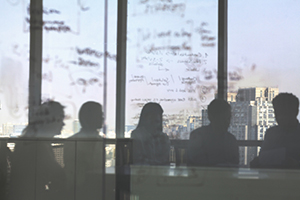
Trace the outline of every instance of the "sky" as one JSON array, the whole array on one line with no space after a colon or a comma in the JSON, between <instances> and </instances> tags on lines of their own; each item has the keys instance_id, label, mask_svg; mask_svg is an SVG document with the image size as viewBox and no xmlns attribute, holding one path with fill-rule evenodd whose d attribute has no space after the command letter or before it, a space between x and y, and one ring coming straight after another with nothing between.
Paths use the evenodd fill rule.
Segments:
<instances>
[{"instance_id":1,"label":"sky","mask_svg":"<svg viewBox=\"0 0 300 200\"><path fill-rule=\"evenodd\" d=\"M206 106L213 98L216 90L217 48L217 0L174 0L169 3L162 0L131 0L128 5L127 56L126 109L126 124L136 124L141 107L145 102L156 101L164 107L165 119L175 123L190 115L200 115L201 108ZM72 132L72 124L82 103L91 100L103 103L103 62L104 40L104 2L86 0L76 1L44 0L44 19L46 27L69 27L68 31L43 30L43 73L42 98L60 101L64 105L67 117L65 131ZM240 87L266 86L279 87L280 92L291 92L300 97L299 83L300 65L299 55L300 51L300 1L294 0L228 0L228 71L238 73L240 80L230 80L231 89L236 90ZM27 107L29 60L29 41L28 24L25 19L29 17L27 10L29 0L6 0L1 4L0 11L1 30L0 35L0 123L27 123L28 105ZM106 121L109 129L113 130L115 126L115 90L116 63L114 57L116 53L116 38L117 6L116 1L109 1L108 14L108 51L111 56L108 60L108 103Z\"/></svg>"}]
</instances>

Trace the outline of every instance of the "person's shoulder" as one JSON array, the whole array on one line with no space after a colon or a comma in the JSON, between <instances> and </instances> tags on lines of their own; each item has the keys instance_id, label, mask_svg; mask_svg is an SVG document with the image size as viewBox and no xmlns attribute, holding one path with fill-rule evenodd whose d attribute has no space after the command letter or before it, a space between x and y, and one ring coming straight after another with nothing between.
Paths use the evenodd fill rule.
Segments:
<instances>
[{"instance_id":1,"label":"person's shoulder","mask_svg":"<svg viewBox=\"0 0 300 200\"><path fill-rule=\"evenodd\" d=\"M200 127L192 131L193 132L198 134L202 134L209 133L211 129L210 126L203 126L201 127Z\"/></svg>"},{"instance_id":2,"label":"person's shoulder","mask_svg":"<svg viewBox=\"0 0 300 200\"><path fill-rule=\"evenodd\" d=\"M140 139L145 138L145 133L144 135L145 131L144 128L139 128L141 127L134 129L131 133L131 138L136 139Z\"/></svg>"},{"instance_id":3,"label":"person's shoulder","mask_svg":"<svg viewBox=\"0 0 300 200\"><path fill-rule=\"evenodd\" d=\"M266 132L267 133L268 132L275 133L279 132L280 127L278 125L274 125L276 126L273 126L267 129Z\"/></svg>"},{"instance_id":4,"label":"person's shoulder","mask_svg":"<svg viewBox=\"0 0 300 200\"><path fill-rule=\"evenodd\" d=\"M140 132L136 129L134 129L131 133L131 137L137 137L138 136L138 132Z\"/></svg>"},{"instance_id":5,"label":"person's shoulder","mask_svg":"<svg viewBox=\"0 0 300 200\"><path fill-rule=\"evenodd\" d=\"M280 134L281 133L280 128L277 124L276 126L271 127L267 129L264 137L264 141L267 137L268 140L271 136L271 138L276 137L278 137Z\"/></svg>"},{"instance_id":6,"label":"person's shoulder","mask_svg":"<svg viewBox=\"0 0 300 200\"><path fill-rule=\"evenodd\" d=\"M200 127L194 130L190 133L190 137L200 137L210 133L210 127L208 126L203 126L201 127Z\"/></svg>"},{"instance_id":7,"label":"person's shoulder","mask_svg":"<svg viewBox=\"0 0 300 200\"><path fill-rule=\"evenodd\" d=\"M91 135L84 133L86 132L81 131L67 138L68 139L73 140L88 139L103 139L103 137L99 135Z\"/></svg>"},{"instance_id":8,"label":"person's shoulder","mask_svg":"<svg viewBox=\"0 0 300 200\"><path fill-rule=\"evenodd\" d=\"M231 133L229 132L227 132L227 137L231 140L237 141L236 137Z\"/></svg>"},{"instance_id":9,"label":"person's shoulder","mask_svg":"<svg viewBox=\"0 0 300 200\"><path fill-rule=\"evenodd\" d=\"M79 133L77 133L67 138L68 139L75 139L79 138Z\"/></svg>"},{"instance_id":10,"label":"person's shoulder","mask_svg":"<svg viewBox=\"0 0 300 200\"><path fill-rule=\"evenodd\" d=\"M71 140L74 139L72 140L77 139L86 138L84 136L86 135L81 131L80 131L71 136L66 139L69 139Z\"/></svg>"},{"instance_id":11,"label":"person's shoulder","mask_svg":"<svg viewBox=\"0 0 300 200\"><path fill-rule=\"evenodd\" d=\"M169 137L166 133L162 132L161 133L161 137L167 140L169 140Z\"/></svg>"}]
</instances>

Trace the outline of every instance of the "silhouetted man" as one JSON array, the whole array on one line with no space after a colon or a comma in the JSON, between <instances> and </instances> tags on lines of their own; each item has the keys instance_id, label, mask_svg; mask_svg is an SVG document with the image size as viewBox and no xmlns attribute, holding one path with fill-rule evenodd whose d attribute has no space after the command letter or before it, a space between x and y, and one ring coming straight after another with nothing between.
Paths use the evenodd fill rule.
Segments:
<instances>
[{"instance_id":1,"label":"silhouetted man","mask_svg":"<svg viewBox=\"0 0 300 200\"><path fill-rule=\"evenodd\" d=\"M90 101L85 103L81 106L81 107L79 111L79 121L82 127L80 131L71 137L70 138L70 139L81 138L103 138L99 135L99 131L102 127L103 123L103 115L102 108L101 104L100 104L96 102Z\"/></svg>"},{"instance_id":2,"label":"silhouetted man","mask_svg":"<svg viewBox=\"0 0 300 200\"><path fill-rule=\"evenodd\" d=\"M214 99L208 106L208 117L210 121L210 125L201 127L191 132L188 147L188 164L195 166L235 166L239 164L239 152L237 143L236 139L232 134L227 131L230 124L231 116L231 107L226 101L219 99Z\"/></svg>"},{"instance_id":3,"label":"silhouetted man","mask_svg":"<svg viewBox=\"0 0 300 200\"><path fill-rule=\"evenodd\" d=\"M96 102L90 101L82 105L79 112L79 120L82 127L80 131L71 137L69 141L65 143L64 159L65 163L65 169L68 180L68 186L69 190L74 190L74 185L75 183L75 193L76 199L80 199L95 200L100 198L103 192L101 191L102 185L105 158L104 157L104 149L105 147L102 138L99 134L100 129L102 128L103 118L102 105ZM70 195L69 199L74 199L74 197Z\"/></svg>"},{"instance_id":4,"label":"silhouetted man","mask_svg":"<svg viewBox=\"0 0 300 200\"><path fill-rule=\"evenodd\" d=\"M297 117L299 109L299 101L297 97L292 94L288 93L281 93L272 100L275 113L275 117L278 125L270 128L266 131L263 144L260 153L259 157L255 159L251 163L251 167L260 167L283 168L299 168L300 156L300 126Z\"/></svg>"}]
</instances>

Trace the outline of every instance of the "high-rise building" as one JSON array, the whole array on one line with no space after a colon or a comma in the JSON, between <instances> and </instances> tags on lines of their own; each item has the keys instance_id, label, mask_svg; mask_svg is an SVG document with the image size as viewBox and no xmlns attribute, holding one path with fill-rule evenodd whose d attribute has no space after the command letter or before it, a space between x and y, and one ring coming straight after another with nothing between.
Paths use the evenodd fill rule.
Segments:
<instances>
[{"instance_id":1,"label":"high-rise building","mask_svg":"<svg viewBox=\"0 0 300 200\"><path fill-rule=\"evenodd\" d=\"M232 108L232 114L231 125L229 131L239 140L263 140L266 130L270 127L276 124L272 100L279 92L278 88L266 87L254 87L252 88L243 88L239 89L237 93L235 102L229 102ZM240 147L240 164L243 165L248 166L250 162L257 155L259 151L259 147Z\"/></svg>"},{"instance_id":2,"label":"high-rise building","mask_svg":"<svg viewBox=\"0 0 300 200\"><path fill-rule=\"evenodd\" d=\"M196 129L196 128L201 127L202 123L202 120L200 116L189 116L187 120L187 132L189 132L189 133Z\"/></svg>"},{"instance_id":3,"label":"high-rise building","mask_svg":"<svg viewBox=\"0 0 300 200\"><path fill-rule=\"evenodd\" d=\"M2 124L2 134L0 135L4 136L9 137L7 136L12 137L17 137L21 135L23 130L25 129L27 125L26 123L22 123L16 124L7 122L7 123Z\"/></svg>"},{"instance_id":4,"label":"high-rise building","mask_svg":"<svg viewBox=\"0 0 300 200\"><path fill-rule=\"evenodd\" d=\"M11 136L9 135L13 134L13 126L14 124L7 122L8 123L3 123L2 126L2 132L3 136Z\"/></svg>"}]
</instances>

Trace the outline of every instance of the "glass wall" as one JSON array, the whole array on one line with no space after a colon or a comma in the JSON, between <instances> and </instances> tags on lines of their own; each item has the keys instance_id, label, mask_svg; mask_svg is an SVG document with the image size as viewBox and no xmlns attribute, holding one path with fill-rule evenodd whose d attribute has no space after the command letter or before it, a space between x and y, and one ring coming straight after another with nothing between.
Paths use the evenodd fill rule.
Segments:
<instances>
[{"instance_id":1,"label":"glass wall","mask_svg":"<svg viewBox=\"0 0 300 200\"><path fill-rule=\"evenodd\" d=\"M298 76L300 63L299 57L300 49L299 35L300 31L298 24L300 18L299 14L300 10L300 2L290 0L286 1L278 0L270 1L266 0L262 1L255 0L253 1L228 1L228 80L229 100L231 103L233 113L231 127L230 131L239 139L244 140L263 140L266 130L276 124L272 100L279 92L288 92L300 97L300 92L297 87L300 83ZM259 148L253 147L240 149L240 158L241 164L247 164L259 153Z\"/></svg>"},{"instance_id":2,"label":"glass wall","mask_svg":"<svg viewBox=\"0 0 300 200\"><path fill-rule=\"evenodd\" d=\"M130 138L130 133L137 125L142 107L148 102L155 102L160 104L164 110L163 119L163 131L168 134L170 139L189 139L189 132L202 125L201 109L205 108L214 97L217 87L217 31L218 1L202 0L150 1L145 1L133 0L128 3L127 48L126 96L126 131L125 136Z\"/></svg>"},{"instance_id":3,"label":"glass wall","mask_svg":"<svg viewBox=\"0 0 300 200\"><path fill-rule=\"evenodd\" d=\"M141 110L146 103L153 102L160 104L164 111L162 120L154 118L154 123L163 121L162 129L169 144L160 146L158 139L153 143L146 141L158 156L165 155L164 162L134 163L134 156L138 149L134 149L135 141L130 139L104 140L99 137L69 140L30 137L14 139L0 139L0 186L0 195L20 195L26 199L64 198L109 197L113 199L118 194L135 199L154 198L146 190L158 187L156 194L158 199L168 194L171 199L189 196L199 199L199 185L202 195L228 198L245 196L249 193L254 198L265 197L269 195L279 198L285 195L298 194L295 187L299 174L296 170L290 172L275 170L244 169L258 154L267 129L276 125L275 115L272 100L279 92L290 92L299 97L298 85L300 42L299 38L300 2L289 0L238 1L230 0L228 7L228 100L232 109L230 132L234 135L238 142L229 133L231 141L226 143L224 129L215 137L198 138L189 140L191 131L209 123L207 106L216 96L217 86L218 52L218 0L128 0L126 67L126 96L125 137L131 138L141 116ZM78 111L85 101L95 101L103 104L105 123L100 135L107 138L115 137L116 101L116 50L117 0L108 2L107 8L104 1L72 0L65 1L43 0L42 83L42 103L51 100L59 101L64 107L65 115L63 120L62 113L48 107L41 107L30 128L39 133L58 133L65 122L64 128L58 137L67 138L80 130ZM28 103L30 5L29 0L5 0L0 7L2 29L0 36L0 103L1 137L19 137L28 122ZM298 144L295 140L296 159L289 163L282 163L271 167L299 169ZM283 151L275 151L274 157L284 160ZM273 188L281 188L273 193L265 189L270 182ZM253 146L245 146L242 140L253 140ZM208 149L204 154L198 148L203 146ZM188 163L203 168L186 167ZM288 182L283 189L282 181ZM145 151L145 156L154 153ZM205 156L207 163L201 161ZM181 188L174 193L177 186ZM149 165L164 165L159 167ZM271 165L260 166L267 168Z\"/></svg>"},{"instance_id":4,"label":"glass wall","mask_svg":"<svg viewBox=\"0 0 300 200\"><path fill-rule=\"evenodd\" d=\"M42 98L43 102L50 99L58 101L65 106L65 111L66 117L65 122L65 126L62 133L62 137L67 137L72 135L80 130L80 123L78 119L78 112L82 104L87 101L95 101L101 103L106 111L105 132L107 137L114 137L115 116L115 78L116 74L115 70L116 62L116 22L117 12L116 1L109 1L108 5L107 14L105 14L105 6L104 1L92 2L94 1L79 1L75 0L63 1L49 1L45 0L44 3L43 19L44 23L43 32L43 53ZM107 20L107 27L105 27L105 20ZM104 99L108 100L104 106Z\"/></svg>"},{"instance_id":5,"label":"glass wall","mask_svg":"<svg viewBox=\"0 0 300 200\"><path fill-rule=\"evenodd\" d=\"M1 16L0 20L1 24L0 41L0 110L0 137L16 137L21 134L21 132L26 125L28 120L28 96L29 74L29 32L27 24L28 18L28 13L26 7L28 0L21 1L2 1L0 10Z\"/></svg>"}]
</instances>

